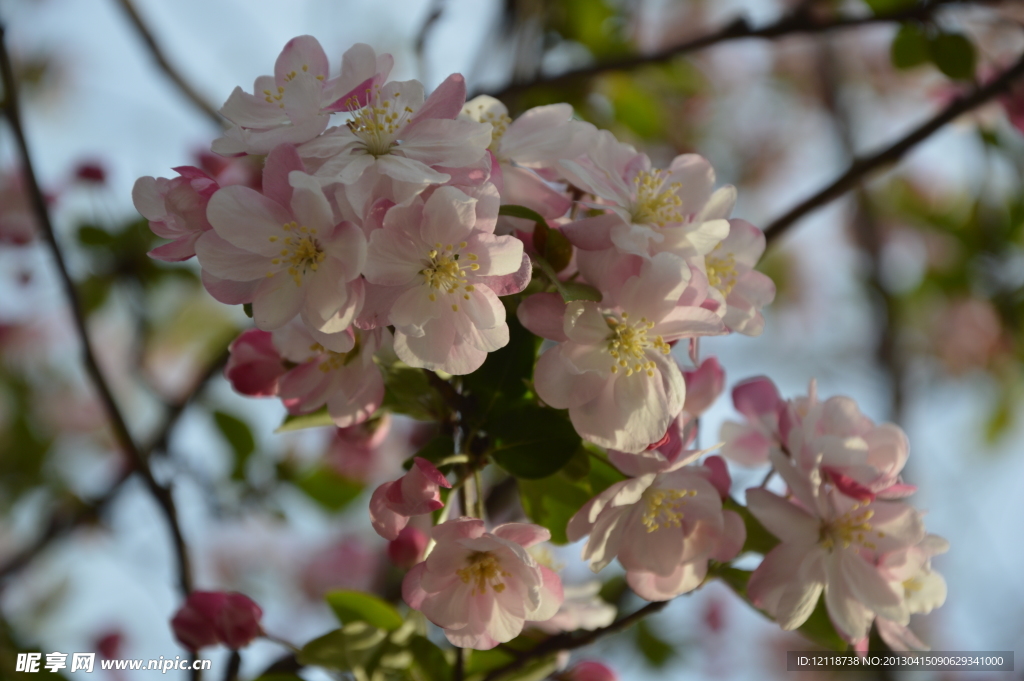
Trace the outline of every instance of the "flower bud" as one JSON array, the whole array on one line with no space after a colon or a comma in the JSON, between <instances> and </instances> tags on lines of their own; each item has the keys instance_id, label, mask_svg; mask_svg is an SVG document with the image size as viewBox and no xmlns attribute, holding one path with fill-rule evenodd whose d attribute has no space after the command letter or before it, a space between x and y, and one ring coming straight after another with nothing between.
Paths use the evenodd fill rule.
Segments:
<instances>
[{"instance_id":1,"label":"flower bud","mask_svg":"<svg viewBox=\"0 0 1024 681\"><path fill-rule=\"evenodd\" d=\"M261 633L259 621L262 615L260 607L249 598L239 593L211 592L192 592L170 622L176 638L186 647L193 651L222 642L231 649L243 648Z\"/></svg>"},{"instance_id":2,"label":"flower bud","mask_svg":"<svg viewBox=\"0 0 1024 681\"><path fill-rule=\"evenodd\" d=\"M256 603L243 594L237 593L227 593L225 599L224 606L218 619L218 633L222 642L230 649L236 650L244 647L261 634L260 620L262 615L262 610Z\"/></svg>"},{"instance_id":3,"label":"flower bud","mask_svg":"<svg viewBox=\"0 0 1024 681\"><path fill-rule=\"evenodd\" d=\"M242 394L252 396L274 396L278 390L278 380L286 371L279 354L272 341L272 337L269 332L256 329L251 329L244 332L233 341L229 347L230 355L224 371L226 377L236 391Z\"/></svg>"},{"instance_id":4,"label":"flower bud","mask_svg":"<svg viewBox=\"0 0 1024 681\"><path fill-rule=\"evenodd\" d=\"M397 538L388 543L387 553L390 560L399 568L408 569L420 562L429 539L425 533L415 527L407 526L399 534Z\"/></svg>"},{"instance_id":5,"label":"flower bud","mask_svg":"<svg viewBox=\"0 0 1024 681\"><path fill-rule=\"evenodd\" d=\"M602 663L590 660L586 660L575 665L566 672L562 677L568 681L618 681L617 675L607 666Z\"/></svg>"}]
</instances>

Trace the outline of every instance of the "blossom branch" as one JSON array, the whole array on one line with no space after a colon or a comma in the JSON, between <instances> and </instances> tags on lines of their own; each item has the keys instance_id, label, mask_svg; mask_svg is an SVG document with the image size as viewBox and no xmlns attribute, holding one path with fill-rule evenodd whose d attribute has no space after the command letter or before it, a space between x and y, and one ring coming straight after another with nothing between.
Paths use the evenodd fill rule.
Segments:
<instances>
[{"instance_id":1,"label":"blossom branch","mask_svg":"<svg viewBox=\"0 0 1024 681\"><path fill-rule=\"evenodd\" d=\"M991 81L958 98L930 119L887 147L869 156L854 159L846 171L829 185L805 200L771 223L764 230L769 245L778 239L794 224L806 215L838 198L861 183L867 175L876 170L899 161L908 151L959 116L980 106L1004 91L1016 80L1024 76L1024 54L1020 59Z\"/></svg>"},{"instance_id":2,"label":"blossom branch","mask_svg":"<svg viewBox=\"0 0 1024 681\"><path fill-rule=\"evenodd\" d=\"M577 649L588 645L608 635L614 634L626 629L647 617L664 609L671 601L667 600L652 602L632 613L623 617L604 627L578 635L568 632L548 638L506 665L493 670L484 677L483 681L493 681L522 668L530 662L549 654Z\"/></svg>"},{"instance_id":3,"label":"blossom branch","mask_svg":"<svg viewBox=\"0 0 1024 681\"><path fill-rule=\"evenodd\" d=\"M168 61L162 49L134 6L131 0L117 0L120 6L150 53L158 66L185 97L211 121L219 128L223 126L224 122L217 110L195 90Z\"/></svg>"},{"instance_id":4,"label":"blossom branch","mask_svg":"<svg viewBox=\"0 0 1024 681\"><path fill-rule=\"evenodd\" d=\"M71 278L55 235L46 202L35 174L20 114L18 96L11 59L6 46L4 26L0 26L0 72L4 86L3 111L11 126L22 162L30 201L38 219L41 231L53 254L64 290L70 305L75 326L82 344L82 357L85 368L96 389L108 415L114 435L131 462L132 466L141 476L165 515L171 530L178 564L180 586L187 594L191 589L191 573L187 550L180 528L173 498L169 490L156 481L145 456L135 442L98 363L87 330L85 315L74 283Z\"/></svg>"},{"instance_id":5,"label":"blossom branch","mask_svg":"<svg viewBox=\"0 0 1024 681\"><path fill-rule=\"evenodd\" d=\"M653 53L612 60L568 71L552 76L542 76L526 82L513 83L495 92L487 93L496 98L503 99L516 96L537 86L563 86L579 79L587 79L609 72L635 69L646 65L659 63L724 42L741 39L773 39L795 34L818 34L868 25L928 19L941 7L956 4L977 4L958 0L932 0L919 5L915 4L897 11L858 17L845 17L823 20L816 17L811 3L802 3L773 23L757 28L753 27L745 17L740 17L719 30L664 49Z\"/></svg>"}]
</instances>

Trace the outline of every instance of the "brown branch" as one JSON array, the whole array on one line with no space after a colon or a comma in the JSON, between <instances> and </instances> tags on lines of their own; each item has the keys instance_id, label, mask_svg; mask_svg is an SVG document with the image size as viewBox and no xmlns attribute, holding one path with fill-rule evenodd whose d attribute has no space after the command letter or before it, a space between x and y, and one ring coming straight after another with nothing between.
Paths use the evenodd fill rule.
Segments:
<instances>
[{"instance_id":1,"label":"brown branch","mask_svg":"<svg viewBox=\"0 0 1024 681\"><path fill-rule=\"evenodd\" d=\"M953 120L985 103L1008 88L1017 79L1024 76L1024 53L1020 59L994 79L955 100L933 117L891 145L869 156L854 159L847 170L829 185L802 202L767 226L764 231L769 245L778 239L795 223L809 213L839 197L857 186L873 171L898 161L911 149Z\"/></svg>"},{"instance_id":2,"label":"brown branch","mask_svg":"<svg viewBox=\"0 0 1024 681\"><path fill-rule=\"evenodd\" d=\"M168 61L162 49L149 29L138 13L131 0L117 0L136 31L146 46L157 65L187 99L219 128L224 126L224 120L212 105L203 98L181 75Z\"/></svg>"},{"instance_id":3,"label":"brown branch","mask_svg":"<svg viewBox=\"0 0 1024 681\"><path fill-rule=\"evenodd\" d=\"M484 677L483 681L493 681L522 668L530 662L550 654L584 647L608 635L620 632L647 617L664 609L671 601L652 602L636 611L615 621L610 625L579 635L569 632L552 636L507 664L491 671Z\"/></svg>"},{"instance_id":4,"label":"brown branch","mask_svg":"<svg viewBox=\"0 0 1024 681\"><path fill-rule=\"evenodd\" d=\"M627 70L662 62L721 43L741 39L771 39L798 34L817 34L876 24L900 22L912 20L924 21L929 18L941 7L956 4L989 4L984 0L972 3L965 0L932 0L922 4L915 4L897 11L860 17L843 17L823 20L816 18L810 3L802 3L775 22L759 28L752 27L746 18L740 17L719 30L650 54L634 56L602 62L589 66L575 69L551 76L542 76L532 80L518 83L514 82L495 92L474 94L488 94L499 99L515 96L537 86L563 86L580 79L588 79L608 72Z\"/></svg>"},{"instance_id":5,"label":"brown branch","mask_svg":"<svg viewBox=\"0 0 1024 681\"><path fill-rule=\"evenodd\" d=\"M170 527L178 561L180 586L185 593L191 591L191 574L186 547L181 532L173 499L169 490L156 481L145 457L135 442L98 363L88 334L85 315L74 283L69 273L54 231L46 202L35 173L20 114L18 95L12 64L6 45L4 27L0 25L0 72L4 87L3 111L10 124L21 158L28 194L43 237L49 246L54 258L82 347L83 364L107 412L114 435L135 470L140 474L164 513Z\"/></svg>"}]
</instances>

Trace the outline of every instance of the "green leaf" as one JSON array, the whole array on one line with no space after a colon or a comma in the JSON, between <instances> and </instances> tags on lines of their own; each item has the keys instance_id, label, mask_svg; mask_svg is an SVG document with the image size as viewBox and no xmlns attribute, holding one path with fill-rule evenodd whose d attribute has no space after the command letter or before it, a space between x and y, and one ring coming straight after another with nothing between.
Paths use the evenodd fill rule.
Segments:
<instances>
[{"instance_id":1,"label":"green leaf","mask_svg":"<svg viewBox=\"0 0 1024 681\"><path fill-rule=\"evenodd\" d=\"M454 440L450 435L439 434L433 438L419 450L413 456L423 458L436 464L445 458L452 456L455 450ZM411 468L412 462L412 457L406 462L409 468Z\"/></svg>"},{"instance_id":2,"label":"green leaf","mask_svg":"<svg viewBox=\"0 0 1024 681\"><path fill-rule=\"evenodd\" d=\"M647 621L640 621L636 628L636 644L649 666L658 669L663 668L676 653L675 647L657 636Z\"/></svg>"},{"instance_id":3,"label":"green leaf","mask_svg":"<svg viewBox=\"0 0 1024 681\"><path fill-rule=\"evenodd\" d=\"M348 590L337 590L327 593L325 599L339 620L344 624L355 621L362 621L380 629L388 631L394 631L403 625L403 618L392 605L368 593Z\"/></svg>"},{"instance_id":4,"label":"green leaf","mask_svg":"<svg viewBox=\"0 0 1024 681\"><path fill-rule=\"evenodd\" d=\"M563 282L561 294L565 302L569 302L578 300L599 302L603 299L601 293L595 288L586 284L575 282Z\"/></svg>"},{"instance_id":5,"label":"green leaf","mask_svg":"<svg viewBox=\"0 0 1024 681\"><path fill-rule=\"evenodd\" d=\"M546 225L546 221L540 214L533 210L524 206L509 204L499 206L499 215L520 218L534 221L538 225Z\"/></svg>"},{"instance_id":6,"label":"green leaf","mask_svg":"<svg viewBox=\"0 0 1024 681\"><path fill-rule=\"evenodd\" d=\"M892 13L899 10L907 8L915 4L918 0L864 0L876 15L883 15Z\"/></svg>"},{"instance_id":7,"label":"green leaf","mask_svg":"<svg viewBox=\"0 0 1024 681\"><path fill-rule=\"evenodd\" d=\"M464 388L471 394L479 398L480 411L486 416L499 398L511 403L519 400L525 396L528 390L528 380L532 375L537 353L541 340L523 327L514 314L508 314L507 321L509 332L509 343L499 350L489 353L483 365L474 372L465 376L463 380Z\"/></svg>"},{"instance_id":8,"label":"green leaf","mask_svg":"<svg viewBox=\"0 0 1024 681\"><path fill-rule=\"evenodd\" d=\"M113 244L115 237L108 231L99 227L91 225L84 225L78 229L77 236L78 242L82 245L91 248L108 248Z\"/></svg>"},{"instance_id":9,"label":"green leaf","mask_svg":"<svg viewBox=\"0 0 1024 681\"><path fill-rule=\"evenodd\" d=\"M386 639L387 632L362 622L354 622L324 635L306 644L296 656L300 664L318 666L345 671L363 667L374 655L376 647Z\"/></svg>"},{"instance_id":10,"label":"green leaf","mask_svg":"<svg viewBox=\"0 0 1024 681\"><path fill-rule=\"evenodd\" d=\"M400 362L396 362L386 369L384 377L386 391L382 406L390 411L406 415L418 420L429 421L438 421L447 411L442 399L430 384L424 370L410 367Z\"/></svg>"},{"instance_id":11,"label":"green leaf","mask_svg":"<svg viewBox=\"0 0 1024 681\"><path fill-rule=\"evenodd\" d=\"M218 429L230 445L234 453L234 465L232 477L236 479L244 479L245 473L245 465L249 457L255 450L255 441L249 426L242 420L232 415L222 411L213 411L213 418Z\"/></svg>"},{"instance_id":12,"label":"green leaf","mask_svg":"<svg viewBox=\"0 0 1024 681\"><path fill-rule=\"evenodd\" d=\"M740 505L730 498L723 501L723 508L737 513L743 520L746 530L746 539L742 550L755 552L765 555L779 543L778 539L760 523L747 507Z\"/></svg>"},{"instance_id":13,"label":"green leaf","mask_svg":"<svg viewBox=\"0 0 1024 681\"><path fill-rule=\"evenodd\" d=\"M962 34L952 33L942 33L933 37L929 42L929 51L932 60L942 73L953 79L966 80L973 77L976 64L976 56L974 46L967 37Z\"/></svg>"},{"instance_id":14,"label":"green leaf","mask_svg":"<svg viewBox=\"0 0 1024 681\"><path fill-rule=\"evenodd\" d=\"M408 647L413 656L413 664L424 678L430 681L450 681L453 677L452 666L442 650L436 645L423 636L412 636L409 642Z\"/></svg>"},{"instance_id":15,"label":"green leaf","mask_svg":"<svg viewBox=\"0 0 1024 681\"><path fill-rule=\"evenodd\" d=\"M290 414L286 416L282 423L274 432L279 433L288 432L317 427L331 426L335 425L328 411L326 405L320 409L309 414L295 415Z\"/></svg>"},{"instance_id":16,"label":"green leaf","mask_svg":"<svg viewBox=\"0 0 1024 681\"><path fill-rule=\"evenodd\" d=\"M929 43L928 38L923 28L915 23L908 23L901 27L891 44L890 53L892 64L898 69L909 69L928 62L930 58Z\"/></svg>"},{"instance_id":17,"label":"green leaf","mask_svg":"<svg viewBox=\"0 0 1024 681\"><path fill-rule=\"evenodd\" d=\"M534 247L548 262L555 273L560 272L567 267L572 257L572 245L569 241L559 230L550 228L544 221L536 223L532 239Z\"/></svg>"},{"instance_id":18,"label":"green leaf","mask_svg":"<svg viewBox=\"0 0 1024 681\"><path fill-rule=\"evenodd\" d=\"M550 476L563 467L571 459L582 441L564 412L553 409L530 405L515 410L497 412L488 420L487 430L495 438L496 444L491 453L495 462L517 478L538 479Z\"/></svg>"},{"instance_id":19,"label":"green leaf","mask_svg":"<svg viewBox=\"0 0 1024 681\"><path fill-rule=\"evenodd\" d=\"M253 312L252 303L243 303L243 309L244 313L250 318L253 318Z\"/></svg>"},{"instance_id":20,"label":"green leaf","mask_svg":"<svg viewBox=\"0 0 1024 681\"><path fill-rule=\"evenodd\" d=\"M603 459L591 456L590 469L585 478L578 480L571 479L563 472L538 480L520 479L518 483L521 504L527 516L534 522L550 530L552 534L552 542L556 544L567 544L566 527L570 518L588 501L614 483L626 478Z\"/></svg>"},{"instance_id":21,"label":"green leaf","mask_svg":"<svg viewBox=\"0 0 1024 681\"><path fill-rule=\"evenodd\" d=\"M293 482L311 498L330 511L339 511L356 498L363 490L362 484L339 475L330 468L322 467L310 469Z\"/></svg>"}]
</instances>

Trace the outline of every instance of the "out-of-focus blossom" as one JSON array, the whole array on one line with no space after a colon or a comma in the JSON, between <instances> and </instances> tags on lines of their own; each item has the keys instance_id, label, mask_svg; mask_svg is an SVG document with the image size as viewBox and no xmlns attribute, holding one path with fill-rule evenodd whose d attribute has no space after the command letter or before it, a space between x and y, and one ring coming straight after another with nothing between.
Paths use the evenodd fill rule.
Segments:
<instances>
[{"instance_id":1,"label":"out-of-focus blossom","mask_svg":"<svg viewBox=\"0 0 1024 681\"><path fill-rule=\"evenodd\" d=\"M28 198L27 189L20 173L9 171L0 171L0 244L14 245L18 246L27 244L34 240L38 231L37 219Z\"/></svg>"},{"instance_id":2,"label":"out-of-focus blossom","mask_svg":"<svg viewBox=\"0 0 1024 681\"><path fill-rule=\"evenodd\" d=\"M87 184L101 185L105 184L107 176L107 171L102 163L95 161L86 161L77 165L74 170L74 176L77 181Z\"/></svg>"},{"instance_id":3,"label":"out-of-focus blossom","mask_svg":"<svg viewBox=\"0 0 1024 681\"><path fill-rule=\"evenodd\" d=\"M320 549L303 566L299 575L299 584L303 592L313 601L320 601L328 591L340 589L371 591L379 581L382 553L357 536L345 536Z\"/></svg>"},{"instance_id":4,"label":"out-of-focus blossom","mask_svg":"<svg viewBox=\"0 0 1024 681\"><path fill-rule=\"evenodd\" d=\"M546 621L536 623L531 626L551 634L581 630L591 631L609 625L614 621L617 611L615 607L598 596L602 586L599 580L593 580L577 585L563 585L564 601L554 616Z\"/></svg>"},{"instance_id":5,"label":"out-of-focus blossom","mask_svg":"<svg viewBox=\"0 0 1024 681\"><path fill-rule=\"evenodd\" d=\"M440 497L440 489L452 487L444 475L430 462L420 457L415 457L413 465L408 472L398 480L382 484L374 492L370 501L370 518L375 531L381 536L389 540L396 540L411 516L434 512L444 507Z\"/></svg>"},{"instance_id":6,"label":"out-of-focus blossom","mask_svg":"<svg viewBox=\"0 0 1024 681\"><path fill-rule=\"evenodd\" d=\"M429 537L424 531L412 526L406 526L399 533L397 537L389 542L387 549L387 554L392 563L400 568L409 569L422 560L426 548L429 542Z\"/></svg>"},{"instance_id":7,"label":"out-of-focus blossom","mask_svg":"<svg viewBox=\"0 0 1024 681\"><path fill-rule=\"evenodd\" d=\"M409 606L422 612L432 622L443 628L448 639L453 645L483 650L490 649L519 635L527 621L544 621L554 616L563 600L561 580L553 571L537 563L525 549L550 538L550 531L536 525L512 523L499 526L487 533L483 521L471 518L459 518L435 526L431 535L437 543L427 559L410 570L403 582L403 598Z\"/></svg>"},{"instance_id":8,"label":"out-of-focus blossom","mask_svg":"<svg viewBox=\"0 0 1024 681\"><path fill-rule=\"evenodd\" d=\"M278 391L278 380L287 370L278 350L274 347L272 333L256 329L250 329L238 336L229 346L229 357L224 372L225 376L237 392L251 396L275 396Z\"/></svg>"},{"instance_id":9,"label":"out-of-focus blossom","mask_svg":"<svg viewBox=\"0 0 1024 681\"><path fill-rule=\"evenodd\" d=\"M603 663L591 660L586 660L578 663L561 674L558 678L568 681L618 681L618 677L615 672Z\"/></svg>"},{"instance_id":10,"label":"out-of-focus blossom","mask_svg":"<svg viewBox=\"0 0 1024 681\"><path fill-rule=\"evenodd\" d=\"M191 593L170 622L176 638L188 649L196 651L204 647L221 643L234 650L243 648L262 633L260 622L262 610L256 603L243 594L232 592L196 592Z\"/></svg>"},{"instance_id":11,"label":"out-of-focus blossom","mask_svg":"<svg viewBox=\"0 0 1024 681\"><path fill-rule=\"evenodd\" d=\"M169 262L187 260L196 254L196 242L203 233L212 229L207 217L207 207L210 199L219 188L218 182L201 170L190 166L174 168L179 176L171 179L148 177L139 178L133 187L132 196L135 207L149 222L150 228L158 237L173 240L150 251L150 257Z\"/></svg>"},{"instance_id":12,"label":"out-of-focus blossom","mask_svg":"<svg viewBox=\"0 0 1024 681\"><path fill-rule=\"evenodd\" d=\"M1006 338L1002 323L998 312L990 301L977 298L962 298L949 301L933 317L929 334L934 350L950 373L959 374L975 369L986 369L998 354L1009 351L1010 345Z\"/></svg>"}]
</instances>

